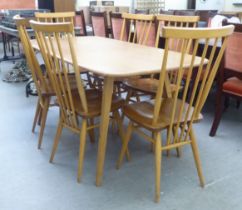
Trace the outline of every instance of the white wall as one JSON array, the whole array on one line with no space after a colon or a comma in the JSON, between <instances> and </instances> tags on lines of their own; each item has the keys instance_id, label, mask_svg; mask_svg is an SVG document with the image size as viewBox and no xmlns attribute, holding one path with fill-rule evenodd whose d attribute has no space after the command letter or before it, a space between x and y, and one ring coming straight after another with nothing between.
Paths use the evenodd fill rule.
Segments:
<instances>
[{"instance_id":1,"label":"white wall","mask_svg":"<svg viewBox=\"0 0 242 210\"><path fill-rule=\"evenodd\" d=\"M187 9L187 0L166 0L165 3L165 8L166 10L171 9Z\"/></svg>"},{"instance_id":2,"label":"white wall","mask_svg":"<svg viewBox=\"0 0 242 210\"><path fill-rule=\"evenodd\" d=\"M116 6L131 6L131 4L132 0L114 0ZM76 3L77 7L80 6L87 6L89 5L89 1L91 0L76 0Z\"/></svg>"},{"instance_id":3,"label":"white wall","mask_svg":"<svg viewBox=\"0 0 242 210\"><path fill-rule=\"evenodd\" d=\"M224 9L222 10L227 11L240 11L241 12L242 11L242 7L240 6L235 6L232 4L238 2L241 3L242 1L240 0L235 0L231 1L227 0L224 0Z\"/></svg>"},{"instance_id":4,"label":"white wall","mask_svg":"<svg viewBox=\"0 0 242 210\"><path fill-rule=\"evenodd\" d=\"M206 10L210 9L213 10L220 10L220 11L224 9L224 3L225 1L228 2L232 1L230 0L205 0L207 1L200 0L196 0L196 9L203 10L203 9Z\"/></svg>"}]
</instances>

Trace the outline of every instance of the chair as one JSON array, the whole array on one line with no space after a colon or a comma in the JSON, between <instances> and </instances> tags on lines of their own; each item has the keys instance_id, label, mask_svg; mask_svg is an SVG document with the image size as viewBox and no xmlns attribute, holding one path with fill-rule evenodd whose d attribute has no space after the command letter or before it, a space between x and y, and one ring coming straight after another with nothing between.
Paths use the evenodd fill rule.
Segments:
<instances>
[{"instance_id":1,"label":"chair","mask_svg":"<svg viewBox=\"0 0 242 210\"><path fill-rule=\"evenodd\" d=\"M196 27L197 23L198 23L199 17L197 16L178 16L161 14L156 16L157 26L158 27L157 32L155 46L156 47L158 48L160 44L165 45L159 42L164 42L164 38L162 38L163 36L161 32L163 27L165 26L188 27ZM125 85L129 88L129 92L126 99L126 103L133 100L131 100L131 96L135 96L137 100L137 94L137 93L133 93L135 92L133 91L140 92L138 95L142 96L141 92L144 95L149 95L154 96L156 93L158 86L158 79L152 75L150 78L144 78L133 80L135 79L130 79L126 81L125 80ZM170 50L179 51L180 51L181 43L180 45L179 40L176 40L169 46ZM171 80L174 75L174 71L173 74L169 75ZM172 91L174 89L173 84L171 87ZM140 100L139 97L138 100Z\"/></svg>"},{"instance_id":2,"label":"chair","mask_svg":"<svg viewBox=\"0 0 242 210\"><path fill-rule=\"evenodd\" d=\"M74 32L74 28L75 16L75 12L58 12L42 13L37 13L39 12L35 13L36 20L42 22L71 22L71 23L73 26L73 34Z\"/></svg>"},{"instance_id":3,"label":"chair","mask_svg":"<svg viewBox=\"0 0 242 210\"><path fill-rule=\"evenodd\" d=\"M155 16L153 15L135 14L123 13L122 16L124 20L123 23L121 33L120 40L125 40L127 31L127 27L129 27L128 32L128 42L131 42L143 45L151 46L155 46L156 31L156 27L154 22L155 20Z\"/></svg>"},{"instance_id":4,"label":"chair","mask_svg":"<svg viewBox=\"0 0 242 210\"><path fill-rule=\"evenodd\" d=\"M174 15L183 16L196 16L196 11L194 10L175 10L174 13Z\"/></svg>"},{"instance_id":5,"label":"chair","mask_svg":"<svg viewBox=\"0 0 242 210\"><path fill-rule=\"evenodd\" d=\"M52 85L56 94L58 103L60 107L60 116L57 131L54 142L50 159L51 163L55 155L63 127L67 128L73 132L79 134L80 138L80 144L77 179L80 183L82 172L87 130L88 131L95 129L93 128L99 127L99 124L89 123L91 121L93 122L95 118L99 117L101 113L101 108L102 94L100 90L92 89L84 89L83 81L80 76L80 68L78 67L76 53L74 49L76 39L75 38L72 33L73 29L72 24L68 23L56 23L50 24L31 21L31 25L35 32L38 43ZM65 55L69 56L69 62L72 63L75 74L75 79L78 89L77 91L71 91L69 81L67 77L67 65L64 59ZM119 133L122 134L122 128L118 110L122 107L123 101L120 97L113 96L111 111L119 123L118 124L120 131ZM81 117L82 121L80 123L78 118Z\"/></svg>"},{"instance_id":6,"label":"chair","mask_svg":"<svg viewBox=\"0 0 242 210\"><path fill-rule=\"evenodd\" d=\"M228 23L226 19L223 23L223 25L233 24L235 26L235 30L232 36L229 37L228 41L228 45L218 74L216 106L215 114L212 126L210 132L210 136L215 136L220 122L222 117L223 110L228 107L228 98L232 98L236 99L239 107L239 103L242 99L242 67L241 60L242 54L241 50L242 46L242 24Z\"/></svg>"},{"instance_id":7,"label":"chair","mask_svg":"<svg viewBox=\"0 0 242 210\"><path fill-rule=\"evenodd\" d=\"M94 36L107 37L108 39L109 35L108 28L107 17L107 13L105 12L90 12L91 22L93 29L93 34Z\"/></svg>"},{"instance_id":8,"label":"chair","mask_svg":"<svg viewBox=\"0 0 242 210\"><path fill-rule=\"evenodd\" d=\"M170 15L174 15L174 10L166 10L160 9L160 14Z\"/></svg>"},{"instance_id":9,"label":"chair","mask_svg":"<svg viewBox=\"0 0 242 210\"><path fill-rule=\"evenodd\" d=\"M80 27L80 35L83 36L87 36L86 25L85 21L84 14L83 10L79 10L81 11L76 11L76 13L74 23L75 27Z\"/></svg>"},{"instance_id":10,"label":"chair","mask_svg":"<svg viewBox=\"0 0 242 210\"><path fill-rule=\"evenodd\" d=\"M34 132L38 120L40 124L40 130L38 144L38 149L42 148L41 147L46 121L48 110L51 104L51 97L55 96L55 94L53 88L50 83L48 76L46 74L41 68L35 54L30 42L30 38L26 29L30 27L29 20L29 19L20 18L19 16L15 16L14 19L16 23L20 38L26 58L28 64L31 71L32 77L34 81L37 90L38 98L34 120L32 128L32 132ZM69 76L70 82L71 80L71 84L72 90L76 88L75 84L73 81L73 77Z\"/></svg>"},{"instance_id":11,"label":"chair","mask_svg":"<svg viewBox=\"0 0 242 210\"><path fill-rule=\"evenodd\" d=\"M120 39L121 33L123 22L122 14L120 13L116 13L110 12L110 22L112 38L118 40ZM125 36L124 34L124 39L122 40L127 41L128 34L127 36L128 30L128 26L127 28Z\"/></svg>"},{"instance_id":12,"label":"chair","mask_svg":"<svg viewBox=\"0 0 242 210\"><path fill-rule=\"evenodd\" d=\"M137 14L143 14L147 15L150 14L150 10L148 9L135 9L134 13Z\"/></svg>"},{"instance_id":13,"label":"chair","mask_svg":"<svg viewBox=\"0 0 242 210\"><path fill-rule=\"evenodd\" d=\"M157 203L160 199L160 180L161 172L162 152L167 150L178 149L186 145L190 145L192 149L201 186L204 187L204 182L196 139L193 124L199 122L202 118L201 111L208 95L218 68L227 43L228 37L233 31L234 26L225 26L227 27L212 29L196 29L184 28L164 27L162 33L165 39L165 46L163 60L159 77L159 83L154 100L150 100L131 104L126 104L123 109L124 114L129 120L128 128L125 134L121 151L117 164L117 168L120 168L122 161L133 131L135 132L154 144L155 149L155 200ZM170 43L178 39L182 41L182 47L181 52L177 59L180 65L175 83L176 87L174 94L167 98L161 98L165 89L166 71L168 63L167 62L168 57L171 56ZM188 89L195 63L198 65L198 71L191 98L187 100ZM206 42L202 56L201 58L196 57L199 41L206 38ZM216 47L218 42L222 37L224 41L214 64L213 60ZM208 59L205 58L209 43L212 42L213 50ZM183 82L184 69L189 69L186 81ZM163 140L162 130L167 130L166 139ZM187 50L189 47L193 54L188 55ZM204 67L206 65L205 74L201 77ZM201 88L198 88L198 84L202 78ZM148 130L152 135L148 135L143 129ZM184 86L183 90L181 93L179 87ZM188 43L194 42L194 48Z\"/></svg>"}]
</instances>

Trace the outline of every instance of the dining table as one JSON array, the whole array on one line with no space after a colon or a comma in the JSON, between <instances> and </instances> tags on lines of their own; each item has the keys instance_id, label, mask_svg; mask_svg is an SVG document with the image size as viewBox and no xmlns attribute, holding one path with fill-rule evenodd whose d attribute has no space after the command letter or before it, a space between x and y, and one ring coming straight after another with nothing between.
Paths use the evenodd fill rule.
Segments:
<instances>
[{"instance_id":1,"label":"dining table","mask_svg":"<svg viewBox=\"0 0 242 210\"><path fill-rule=\"evenodd\" d=\"M110 116L109 118L113 89L115 79L140 75L148 75L158 73L160 73L164 54L164 50L152 47L106 38L94 36L86 36L84 37L73 37L74 44L79 68L94 73L103 77L103 84L102 99L100 123L100 128L98 146L97 162L96 167L96 186L101 186L103 179L103 172L105 159L107 139ZM173 51L169 51L166 70L170 71L179 69L181 58L181 53ZM192 55L186 54L184 62L184 68L189 67L192 59ZM66 62L71 62L71 55L64 52L63 57ZM40 49L36 40L32 40L31 43L36 50ZM195 66L199 66L201 61L201 57L195 57Z\"/></svg>"}]
</instances>

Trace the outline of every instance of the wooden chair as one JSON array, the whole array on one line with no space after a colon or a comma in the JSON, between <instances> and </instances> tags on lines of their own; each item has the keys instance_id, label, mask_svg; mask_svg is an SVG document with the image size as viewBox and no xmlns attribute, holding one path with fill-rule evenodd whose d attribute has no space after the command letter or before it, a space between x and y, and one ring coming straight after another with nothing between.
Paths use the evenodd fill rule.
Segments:
<instances>
[{"instance_id":1,"label":"wooden chair","mask_svg":"<svg viewBox=\"0 0 242 210\"><path fill-rule=\"evenodd\" d=\"M148 9L135 9L134 13L137 14L143 14L147 15L150 14L150 10Z\"/></svg>"},{"instance_id":2,"label":"wooden chair","mask_svg":"<svg viewBox=\"0 0 242 210\"><path fill-rule=\"evenodd\" d=\"M74 23L75 27L78 26L76 27L80 27L80 35L83 36L87 36L86 26L84 14L83 10L79 10L81 11L76 11L75 20L74 18Z\"/></svg>"},{"instance_id":3,"label":"wooden chair","mask_svg":"<svg viewBox=\"0 0 242 210\"><path fill-rule=\"evenodd\" d=\"M161 34L163 26L185 27L196 27L197 24L199 20L199 16L178 16L161 14L156 16L157 26L158 27L156 37L155 47L159 48L160 42L164 42L164 39L162 33ZM146 95L151 95L151 97L155 95L158 87L158 79L152 75L150 78L132 79L125 81L125 85L129 88L129 92L126 99L126 103L130 102L128 101L134 101L130 98L135 95L136 100L140 100L139 96ZM174 42L169 44L171 45L169 46L170 50L179 51L181 50L181 42L178 40L174 40ZM175 77L174 72L173 73L169 75L171 82L171 84L174 77ZM171 90L173 90L175 85L171 85ZM139 92L137 95L137 91Z\"/></svg>"},{"instance_id":4,"label":"wooden chair","mask_svg":"<svg viewBox=\"0 0 242 210\"><path fill-rule=\"evenodd\" d=\"M20 38L28 65L31 71L32 77L34 81L37 90L38 98L34 120L32 128L32 132L34 132L38 120L40 124L40 130L38 144L38 149L42 148L41 147L46 121L48 110L50 106L51 97L56 95L55 94L53 88L50 83L50 81L47 75L43 72L37 59L34 50L31 45L30 40L30 38L26 29L30 27L29 20L29 19L20 18L19 16L15 16L14 19L16 23ZM72 89L76 89L75 82L73 82L73 77L69 75L69 81L70 79Z\"/></svg>"},{"instance_id":5,"label":"wooden chair","mask_svg":"<svg viewBox=\"0 0 242 210\"><path fill-rule=\"evenodd\" d=\"M42 22L71 22L71 23L73 26L73 35L74 33L74 28L75 16L75 12L58 12L42 13L37 13L39 12L35 13L36 20Z\"/></svg>"},{"instance_id":6,"label":"wooden chair","mask_svg":"<svg viewBox=\"0 0 242 210\"><path fill-rule=\"evenodd\" d=\"M128 42L131 42L143 45L151 46L155 46L156 28L154 21L155 21L155 16L153 15L135 14L123 13L122 16L124 20L123 23L121 33L120 40L125 40L127 31L127 26L129 27L128 32Z\"/></svg>"},{"instance_id":7,"label":"wooden chair","mask_svg":"<svg viewBox=\"0 0 242 210\"><path fill-rule=\"evenodd\" d=\"M123 160L123 157L131 137L132 132L135 131L143 137L154 144L155 150L155 200L157 203L160 199L160 182L161 170L162 152L171 149L178 149L186 145L190 145L192 149L201 186L204 187L204 182L195 134L192 124L199 122L202 118L201 111L205 103L225 49L228 40L228 36L233 33L233 26L225 26L227 27L212 29L195 29L185 28L163 27L162 33L166 40L165 43L164 55L159 78L158 88L154 100L143 101L125 105L123 109L125 115L130 120L128 125L119 159L117 163L117 168L119 168ZM175 83L176 87L174 94L167 98L162 98L165 87L167 60L171 53L169 47L171 42L178 39L182 41L182 46L181 53L179 57L179 61L180 65ZM196 79L191 98L187 100L188 89L195 63L199 63L199 68ZM196 57L199 41L206 39L206 42L203 53L201 58ZM214 64L213 60L218 42L221 38L225 39ZM205 57L208 47L211 42L213 47L210 57L207 60ZM186 82L183 84L183 79L184 69L189 69ZM161 133L164 129L168 133L163 142ZM146 129L152 134L149 135L141 129ZM193 52L190 55L187 53L188 47ZM204 67L206 65L205 74L201 77ZM198 88L198 83L202 79L201 88ZM179 88L182 84L184 88L181 93ZM194 42L194 48L188 43Z\"/></svg>"},{"instance_id":8,"label":"wooden chair","mask_svg":"<svg viewBox=\"0 0 242 210\"><path fill-rule=\"evenodd\" d=\"M107 19L107 13L105 12L90 12L91 19L91 23L93 28L93 34L94 36L107 37L108 39L109 35Z\"/></svg>"},{"instance_id":9,"label":"wooden chair","mask_svg":"<svg viewBox=\"0 0 242 210\"><path fill-rule=\"evenodd\" d=\"M239 107L239 103L242 99L242 64L241 62L242 54L241 50L242 46L242 24L228 23L226 19L223 23L223 25L227 25L232 24L235 26L235 30L232 36L229 37L228 41L228 45L218 74L217 83L217 92L216 107L214 119L211 129L210 136L215 136L220 122L221 120L223 111L228 107L228 99L233 98L237 100L237 107Z\"/></svg>"},{"instance_id":10,"label":"wooden chair","mask_svg":"<svg viewBox=\"0 0 242 210\"><path fill-rule=\"evenodd\" d=\"M116 13L110 12L109 16L110 18L110 22L112 38L118 40L120 39L122 29L123 21L122 14L120 13ZM127 41L128 33L128 28L129 28L127 25L126 30L124 36L124 37L123 41Z\"/></svg>"},{"instance_id":11,"label":"wooden chair","mask_svg":"<svg viewBox=\"0 0 242 210\"><path fill-rule=\"evenodd\" d=\"M101 111L102 94L100 90L92 89L84 89L83 81L80 76L80 69L78 66L76 57L78 55L74 48L76 39L74 37L72 33L73 28L71 23L56 23L50 24L31 21L31 25L34 30L47 71L50 76L51 84L53 85L61 111L56 136L54 142L50 159L51 163L55 155L61 134L64 127L80 135L80 144L77 179L80 183L82 172L87 130L88 131L95 129L94 128L99 127L99 124L93 124L94 118L100 117ZM75 79L78 89L76 92L71 91L69 81L67 77L67 64L64 58L64 54L69 56L69 62L71 62L73 66L75 74ZM118 110L123 106L123 101L120 97L113 96L112 102L111 111L119 123L118 123L120 134L122 134L122 126ZM81 122L77 121L79 117L83 118Z\"/></svg>"}]
</instances>

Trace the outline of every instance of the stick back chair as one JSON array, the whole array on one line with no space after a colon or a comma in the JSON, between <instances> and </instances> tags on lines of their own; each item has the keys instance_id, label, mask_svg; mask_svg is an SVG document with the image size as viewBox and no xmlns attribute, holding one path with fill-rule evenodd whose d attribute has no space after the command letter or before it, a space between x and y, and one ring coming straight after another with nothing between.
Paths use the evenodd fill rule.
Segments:
<instances>
[{"instance_id":1,"label":"stick back chair","mask_svg":"<svg viewBox=\"0 0 242 210\"><path fill-rule=\"evenodd\" d=\"M204 187L204 179L202 173L201 165L195 136L195 132L193 128L193 124L199 122L202 118L201 112L211 87L222 57L227 44L228 36L233 33L234 26L226 26L222 28L210 29L198 29L167 27L163 27L162 33L166 40L165 45L163 60L159 77L159 82L156 94L154 100L143 101L125 105L123 109L125 116L129 118L129 122L119 159L116 166L119 168L122 162L124 154L128 146L133 131L135 131L147 140L153 143L155 147L155 201L158 202L160 198L160 182L161 168L162 152L167 150L179 148L187 145L191 146L193 153L201 186ZM176 89L170 98L162 98L164 90L167 68L171 54L169 49L170 43L178 39L182 41L181 53L177 61L180 64L176 80L175 81ZM198 71L194 86L189 100L187 100L188 89L190 82L193 69L198 65ZM196 57L197 53L199 42L205 39L205 46L201 57ZM214 62L213 62L217 44L222 37L224 41L219 53ZM212 41L212 51L208 59L205 58L208 48ZM201 88L197 88L200 80L205 65L206 67L205 72L202 78ZM188 67L187 78L184 84L183 83L183 74ZM160 134L163 129L167 131L166 139ZM141 128L150 131L152 135L143 132ZM185 86L181 94L179 86ZM191 48L191 54L187 53L187 48ZM189 44L191 41L194 43L193 47Z\"/></svg>"},{"instance_id":2,"label":"stick back chair","mask_svg":"<svg viewBox=\"0 0 242 210\"><path fill-rule=\"evenodd\" d=\"M14 19L16 23L20 38L26 58L28 64L31 71L31 74L35 84L37 91L38 96L38 100L35 115L33 124L32 128L32 132L34 132L38 120L40 124L40 130L38 144L38 145L39 150L41 148L44 131L46 122L47 115L50 104L51 97L56 95L55 94L53 88L51 85L49 80L47 74L45 74L41 68L39 63L36 57L34 50L31 45L29 35L26 29L30 27L29 20L30 19L25 19L15 15ZM71 88L75 89L75 86L72 80ZM74 78L69 77L70 80Z\"/></svg>"},{"instance_id":3,"label":"stick back chair","mask_svg":"<svg viewBox=\"0 0 242 210\"><path fill-rule=\"evenodd\" d=\"M197 24L199 20L199 16L178 16L161 14L156 16L156 20L158 29L157 28L155 47L159 48L160 42L164 42L163 34L162 33L162 29L164 26L181 27L196 27ZM150 78L132 79L127 80L125 83L129 90L129 92L126 99L126 102L132 101L134 101L130 98L135 95L136 99L140 100L140 96L145 95L149 95L154 96L157 90L158 86L158 79L153 76L152 74ZM169 48L170 50L179 51L181 50L181 46L182 40L177 39L176 41L174 38L173 42L168 43L170 44ZM176 76L177 75L176 71L173 72L168 74L170 82L170 83L174 83L172 81ZM174 85L171 85L171 93L174 87ZM188 48L193 43L189 42ZM168 82L168 78L166 81Z\"/></svg>"},{"instance_id":4,"label":"stick back chair","mask_svg":"<svg viewBox=\"0 0 242 210\"><path fill-rule=\"evenodd\" d=\"M125 38L126 33L127 25L129 26L128 35L128 42L136 43L138 44L150 46L155 46L156 29L154 21L155 21L155 16L153 15L135 14L123 13L122 16L124 20L123 23L121 33L120 40L124 40Z\"/></svg>"},{"instance_id":5,"label":"stick back chair","mask_svg":"<svg viewBox=\"0 0 242 210\"><path fill-rule=\"evenodd\" d=\"M42 13L37 13L39 12L35 13L36 20L42 22L71 22L71 23L73 26L73 35L74 33L74 28L75 16L75 12L58 12Z\"/></svg>"},{"instance_id":6,"label":"stick back chair","mask_svg":"<svg viewBox=\"0 0 242 210\"><path fill-rule=\"evenodd\" d=\"M233 24L235 27L234 33L229 37L228 41L228 45L226 49L225 54L223 58L217 80L217 88L216 107L214 119L210 132L210 136L215 136L221 120L224 109L228 107L229 103L229 98L233 98L237 100L237 106L239 109L240 102L242 99L242 66L241 62L242 54L241 50L242 46L242 24L229 23L226 19L222 24L225 25Z\"/></svg>"},{"instance_id":7,"label":"stick back chair","mask_svg":"<svg viewBox=\"0 0 242 210\"><path fill-rule=\"evenodd\" d=\"M94 89L85 89L83 81L80 76L80 69L78 66L75 47L76 45L75 40L76 40L72 33L73 27L71 23L42 23L34 21L31 21L31 25L35 32L36 37L47 71L56 94L61 113L50 159L51 163L55 155L63 127L67 128L73 132L79 134L80 138L80 144L77 181L80 182L82 173L84 155L87 131L92 130L100 125L98 124L93 124L89 125L88 121L92 120L96 117L99 117L101 113L101 107L102 95L101 91ZM73 65L75 76L75 82L76 80L78 90L75 92L71 90L69 81L67 76L68 72L67 65L67 60ZM111 111L116 118L120 119L118 110L123 104L123 99L114 96L112 102ZM120 129L120 134L122 128L121 121L122 120L118 120L118 124ZM82 117L81 126L77 118Z\"/></svg>"}]
</instances>

